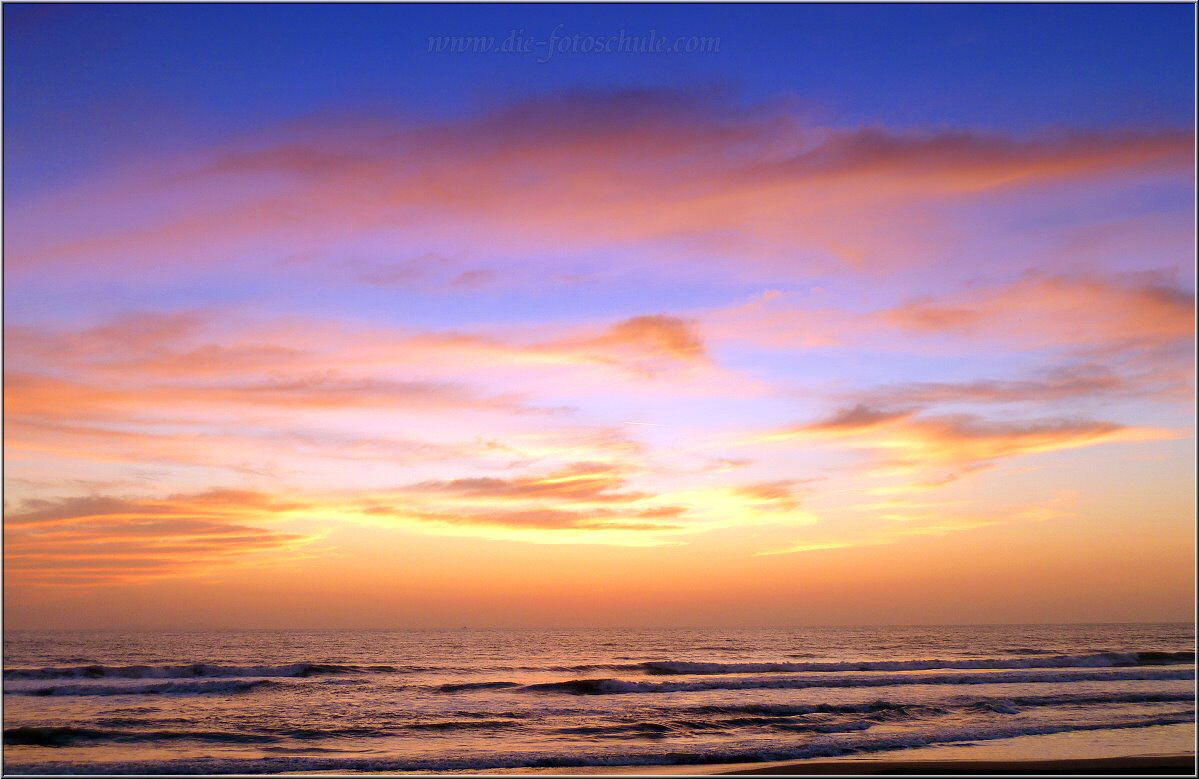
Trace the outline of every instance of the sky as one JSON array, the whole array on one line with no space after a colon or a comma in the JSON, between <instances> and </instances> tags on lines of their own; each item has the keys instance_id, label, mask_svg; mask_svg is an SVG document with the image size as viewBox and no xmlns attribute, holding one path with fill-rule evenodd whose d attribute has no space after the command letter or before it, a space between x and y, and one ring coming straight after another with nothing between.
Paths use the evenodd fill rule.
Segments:
<instances>
[{"instance_id":1,"label":"sky","mask_svg":"<svg viewBox=\"0 0 1199 779\"><path fill-rule=\"evenodd\" d=\"M12 5L4 6L4 607L7 628L413 628L1101 622L1190 620L1194 585L1194 8L1191 4L958 6Z\"/></svg>"}]
</instances>

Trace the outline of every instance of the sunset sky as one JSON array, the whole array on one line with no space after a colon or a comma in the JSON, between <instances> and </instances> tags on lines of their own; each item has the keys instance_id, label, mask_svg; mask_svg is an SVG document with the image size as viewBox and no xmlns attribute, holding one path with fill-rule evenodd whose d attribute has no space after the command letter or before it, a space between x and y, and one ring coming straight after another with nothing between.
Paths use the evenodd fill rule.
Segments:
<instances>
[{"instance_id":1,"label":"sunset sky","mask_svg":"<svg viewBox=\"0 0 1199 779\"><path fill-rule=\"evenodd\" d=\"M1194 529L1193 5L1134 6L231 6L5 6L4 11L4 608L7 627L453 627L1119 621L1186 620L1192 613ZM719 38L719 52L510 52L429 51L432 36L509 36Z\"/></svg>"}]
</instances>

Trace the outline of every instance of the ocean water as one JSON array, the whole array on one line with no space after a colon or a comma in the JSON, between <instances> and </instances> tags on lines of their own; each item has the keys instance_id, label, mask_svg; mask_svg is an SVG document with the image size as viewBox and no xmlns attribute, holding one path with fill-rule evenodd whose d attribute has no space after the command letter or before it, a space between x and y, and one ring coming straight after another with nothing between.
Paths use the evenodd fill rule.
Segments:
<instances>
[{"instance_id":1,"label":"ocean water","mask_svg":"<svg viewBox=\"0 0 1199 779\"><path fill-rule=\"evenodd\" d=\"M1195 721L1194 626L1160 625L971 626L704 630L102 632L6 633L4 644L4 757L6 773L104 773L429 772L757 762L857 755L958 744L1005 743L1042 734L1138 732L1146 750Z\"/></svg>"}]
</instances>

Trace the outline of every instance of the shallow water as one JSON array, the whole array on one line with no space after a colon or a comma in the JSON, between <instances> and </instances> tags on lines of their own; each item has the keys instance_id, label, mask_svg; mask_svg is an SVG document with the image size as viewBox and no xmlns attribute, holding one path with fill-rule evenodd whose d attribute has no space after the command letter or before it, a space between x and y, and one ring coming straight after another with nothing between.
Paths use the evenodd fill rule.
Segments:
<instances>
[{"instance_id":1,"label":"shallow water","mask_svg":"<svg viewBox=\"0 0 1199 779\"><path fill-rule=\"evenodd\" d=\"M1074 744L1103 743L1104 734L1133 731L1152 737L1194 722L1194 626L1177 624L764 629L760 630L337 631L8 633L5 638L4 753L7 772L176 773L315 771L413 771L771 761L868 754L970 742L1000 745L1034 734L1077 734Z\"/></svg>"}]
</instances>

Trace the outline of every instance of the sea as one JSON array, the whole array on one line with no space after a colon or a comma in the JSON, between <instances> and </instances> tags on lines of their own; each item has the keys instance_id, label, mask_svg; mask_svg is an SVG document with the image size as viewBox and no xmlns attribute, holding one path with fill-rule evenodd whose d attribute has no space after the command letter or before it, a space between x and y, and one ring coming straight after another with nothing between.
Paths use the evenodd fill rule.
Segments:
<instances>
[{"instance_id":1,"label":"sea","mask_svg":"<svg viewBox=\"0 0 1199 779\"><path fill-rule=\"evenodd\" d=\"M1192 623L742 629L177 631L173 632L5 632L3 674L4 773L172 774L318 772L347 773L600 772L625 766L704 766L902 753L916 755L932 747L974 748L1073 733L1074 757L1093 757L1097 747L1119 736L1141 753L1193 751L1195 712L1195 635Z\"/></svg>"}]
</instances>

